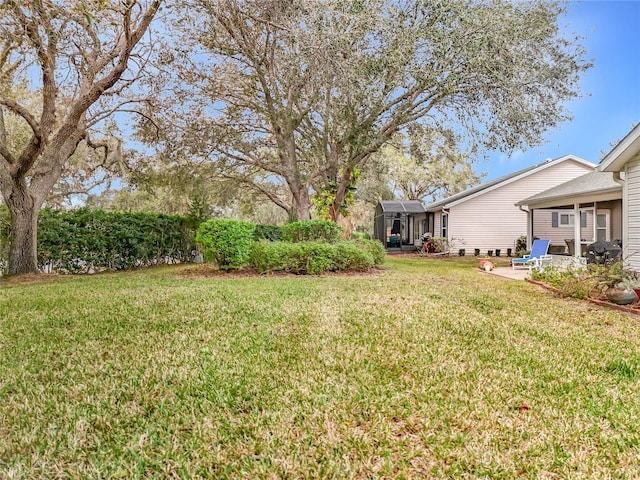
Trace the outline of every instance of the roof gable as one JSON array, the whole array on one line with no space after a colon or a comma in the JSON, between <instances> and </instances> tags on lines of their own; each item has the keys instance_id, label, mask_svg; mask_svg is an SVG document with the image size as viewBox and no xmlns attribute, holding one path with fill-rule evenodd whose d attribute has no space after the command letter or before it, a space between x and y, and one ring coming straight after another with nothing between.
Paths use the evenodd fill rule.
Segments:
<instances>
[{"instance_id":1,"label":"roof gable","mask_svg":"<svg viewBox=\"0 0 640 480\"><path fill-rule=\"evenodd\" d=\"M565 199L570 203L574 203L573 199L581 196L594 197L600 194L606 194L611 193L612 198L622 198L622 186L614 180L612 172L601 172L596 170L534 195L516 203L516 205L521 205L536 206L551 202L556 203Z\"/></svg>"},{"instance_id":2,"label":"roof gable","mask_svg":"<svg viewBox=\"0 0 640 480\"><path fill-rule=\"evenodd\" d=\"M504 186L522 179L539 172L557 165L566 161L574 161L590 168L595 169L596 165L579 157L570 154L562 157L539 164L534 165L525 169L506 175L456 194L434 203L429 204L424 208L428 211L436 211L445 208L449 208Z\"/></svg>"},{"instance_id":3,"label":"roof gable","mask_svg":"<svg viewBox=\"0 0 640 480\"><path fill-rule=\"evenodd\" d=\"M626 163L636 155L640 153L640 124L638 124L605 156L598 167L598 170L603 171L621 171L625 163Z\"/></svg>"}]
</instances>

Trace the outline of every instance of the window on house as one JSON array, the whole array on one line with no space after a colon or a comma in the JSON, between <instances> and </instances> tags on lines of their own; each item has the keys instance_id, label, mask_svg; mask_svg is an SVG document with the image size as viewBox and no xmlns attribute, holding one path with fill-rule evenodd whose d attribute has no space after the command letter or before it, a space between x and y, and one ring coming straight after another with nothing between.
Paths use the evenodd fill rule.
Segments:
<instances>
[{"instance_id":1,"label":"window on house","mask_svg":"<svg viewBox=\"0 0 640 480\"><path fill-rule=\"evenodd\" d=\"M444 238L448 238L448 214L442 214L441 236Z\"/></svg>"},{"instance_id":2,"label":"window on house","mask_svg":"<svg viewBox=\"0 0 640 480\"><path fill-rule=\"evenodd\" d=\"M556 228L559 227L574 227L575 223L575 217L574 213L565 212L561 211L552 212L552 227ZM587 215L585 210L580 213L580 224L581 228L586 227L587 223Z\"/></svg>"},{"instance_id":3,"label":"window on house","mask_svg":"<svg viewBox=\"0 0 640 480\"><path fill-rule=\"evenodd\" d=\"M568 227L570 226L574 226L574 214L560 214L559 217L559 224L561 227L564 226Z\"/></svg>"}]
</instances>

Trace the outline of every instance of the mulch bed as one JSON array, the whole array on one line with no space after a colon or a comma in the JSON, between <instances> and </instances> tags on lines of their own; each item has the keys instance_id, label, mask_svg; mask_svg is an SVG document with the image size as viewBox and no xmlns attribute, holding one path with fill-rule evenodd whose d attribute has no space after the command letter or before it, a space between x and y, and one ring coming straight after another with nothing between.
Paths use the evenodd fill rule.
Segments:
<instances>
[{"instance_id":1,"label":"mulch bed","mask_svg":"<svg viewBox=\"0 0 640 480\"><path fill-rule=\"evenodd\" d=\"M301 277L310 276L314 277L335 276L345 277L354 276L376 276L380 275L385 271L384 267L375 267L367 271L356 271L328 272L318 275L295 274L290 272L279 271L268 273L259 273L255 268L247 268L236 271L225 271L219 270L214 264L202 264L196 266L184 269L179 272L177 276L193 279L212 278L212 277L225 278L267 277Z\"/></svg>"},{"instance_id":2,"label":"mulch bed","mask_svg":"<svg viewBox=\"0 0 640 480\"><path fill-rule=\"evenodd\" d=\"M0 278L0 286L13 286L37 284L49 282L57 280L60 278L60 275L53 273L30 273L28 274L24 274Z\"/></svg>"},{"instance_id":3,"label":"mulch bed","mask_svg":"<svg viewBox=\"0 0 640 480\"><path fill-rule=\"evenodd\" d=\"M620 305L610 302L606 297L596 298L588 296L586 300L593 304L627 313L630 313L636 315L640 315L640 301L629 305ZM561 291L558 289L543 282L531 279L527 279L528 282L542 287L561 296Z\"/></svg>"}]
</instances>

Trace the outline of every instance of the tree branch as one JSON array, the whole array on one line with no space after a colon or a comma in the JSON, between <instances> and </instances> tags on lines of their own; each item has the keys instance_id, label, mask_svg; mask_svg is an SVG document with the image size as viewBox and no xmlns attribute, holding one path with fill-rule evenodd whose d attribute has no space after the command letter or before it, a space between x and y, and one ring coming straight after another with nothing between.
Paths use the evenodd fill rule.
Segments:
<instances>
[{"instance_id":1,"label":"tree branch","mask_svg":"<svg viewBox=\"0 0 640 480\"><path fill-rule=\"evenodd\" d=\"M3 105L11 111L22 118L27 122L33 133L40 141L42 138L42 134L39 123L36 119L25 107L14 101L10 99L4 97L0 97L0 105Z\"/></svg>"}]
</instances>

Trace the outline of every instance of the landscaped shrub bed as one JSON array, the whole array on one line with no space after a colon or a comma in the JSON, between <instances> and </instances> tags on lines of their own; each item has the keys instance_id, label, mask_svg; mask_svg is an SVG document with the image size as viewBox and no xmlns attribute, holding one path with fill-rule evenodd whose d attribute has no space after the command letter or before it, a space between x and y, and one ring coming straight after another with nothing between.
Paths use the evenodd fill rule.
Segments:
<instances>
[{"instance_id":1,"label":"landscaped shrub bed","mask_svg":"<svg viewBox=\"0 0 640 480\"><path fill-rule=\"evenodd\" d=\"M604 265L594 264L589 265L585 268L573 268L561 269L554 267L546 267L542 269L532 271L532 279L542 282L558 290L562 296L583 299L589 298L600 299L606 298L607 290L612 289L626 290L640 288L640 280L637 274L623 269L622 263L618 261Z\"/></svg>"},{"instance_id":2,"label":"landscaped shrub bed","mask_svg":"<svg viewBox=\"0 0 640 480\"><path fill-rule=\"evenodd\" d=\"M38 261L41 266L49 264L54 270L75 273L110 270L118 270L140 266L189 261L195 248L194 230L186 216L140 213L115 213L83 208L70 211L60 211L45 209L40 212L38 223Z\"/></svg>"},{"instance_id":3,"label":"landscaped shrub bed","mask_svg":"<svg viewBox=\"0 0 640 480\"><path fill-rule=\"evenodd\" d=\"M346 241L332 244L319 242L267 242L263 241L255 244L252 249L251 264L261 273L271 273L281 271L299 274L319 274L327 272L350 271L365 271L382 263L384 256L374 255L376 248L367 244L375 242L358 241L360 242Z\"/></svg>"},{"instance_id":4,"label":"landscaped shrub bed","mask_svg":"<svg viewBox=\"0 0 640 480\"><path fill-rule=\"evenodd\" d=\"M315 274L345 271L365 271L384 262L385 251L381 241L361 239L338 242L342 230L335 222L321 221L295 222L284 226L256 225L250 222L226 219L213 219L200 224L196 233L189 218L173 215L134 213L112 213L84 208L71 211L42 210L39 219L38 258L41 266L47 265L53 270L71 273L97 272L166 263L191 261L198 244L207 260L213 262L221 270L240 270L254 267L259 273L288 272L299 274ZM1 216L0 247L5 254L8 236L8 212L0 210ZM289 241L278 241L281 237Z\"/></svg>"},{"instance_id":5,"label":"landscaped shrub bed","mask_svg":"<svg viewBox=\"0 0 640 480\"><path fill-rule=\"evenodd\" d=\"M255 224L254 240L258 241L260 240L277 241L281 240L282 232L280 226L275 225Z\"/></svg>"},{"instance_id":6,"label":"landscaped shrub bed","mask_svg":"<svg viewBox=\"0 0 640 480\"><path fill-rule=\"evenodd\" d=\"M366 271L383 262L385 254L383 245L378 241L366 240L338 241L342 230L335 222L316 220L290 223L282 227L257 226L249 222L223 219L214 219L201 224L197 234L197 241L205 253L205 258L213 262L222 270L241 270L251 266L261 273L286 272L297 274L319 274L327 272L354 271ZM273 240L282 237L282 242Z\"/></svg>"},{"instance_id":7,"label":"landscaped shrub bed","mask_svg":"<svg viewBox=\"0 0 640 480\"><path fill-rule=\"evenodd\" d=\"M287 242L322 241L332 243L337 242L340 238L343 230L338 224L332 221L324 220L308 220L293 222L285 225L281 227L281 240Z\"/></svg>"}]
</instances>

